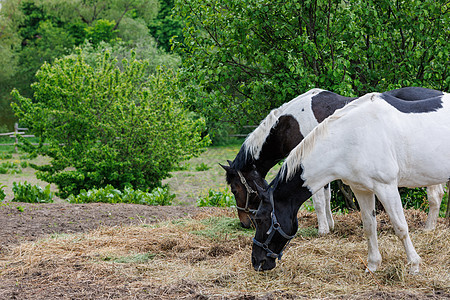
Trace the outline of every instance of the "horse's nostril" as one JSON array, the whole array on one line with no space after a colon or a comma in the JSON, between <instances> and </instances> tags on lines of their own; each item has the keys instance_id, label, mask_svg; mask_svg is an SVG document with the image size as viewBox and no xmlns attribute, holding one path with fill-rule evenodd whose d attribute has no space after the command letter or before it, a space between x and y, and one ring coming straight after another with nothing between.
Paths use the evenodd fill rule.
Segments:
<instances>
[{"instance_id":1,"label":"horse's nostril","mask_svg":"<svg viewBox=\"0 0 450 300\"><path fill-rule=\"evenodd\" d=\"M263 271L263 266L266 262L266 259L264 259L258 262L258 260L254 257L252 257L252 264L255 270L258 271Z\"/></svg>"}]
</instances>

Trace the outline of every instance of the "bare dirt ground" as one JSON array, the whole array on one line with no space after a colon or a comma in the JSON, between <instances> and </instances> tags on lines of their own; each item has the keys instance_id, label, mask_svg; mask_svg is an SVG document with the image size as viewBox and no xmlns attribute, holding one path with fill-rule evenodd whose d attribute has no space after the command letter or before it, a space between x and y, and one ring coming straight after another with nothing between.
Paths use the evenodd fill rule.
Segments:
<instances>
[{"instance_id":1,"label":"bare dirt ground","mask_svg":"<svg viewBox=\"0 0 450 300\"><path fill-rule=\"evenodd\" d=\"M56 234L87 232L102 226L134 225L145 224L149 224L170 219L176 219L189 216L193 216L202 211L208 210L208 208L197 208L193 206L165 206L161 207L130 204L108 204L102 203L80 204L57 203L47 204L39 204L19 203L15 202L0 206L0 254L4 253L23 241L34 241L47 235Z\"/></svg>"},{"instance_id":2,"label":"bare dirt ground","mask_svg":"<svg viewBox=\"0 0 450 300\"><path fill-rule=\"evenodd\" d=\"M201 283L187 279L171 285L140 284L138 288L132 288L136 281L136 277L119 276L107 273L100 277L98 273L86 268L84 264L76 262L68 264L71 268L61 272L56 276L48 273L46 264L55 264L50 260L43 260L37 268L21 271L19 276L10 273L0 276L0 299L304 299L308 297L278 290L267 292L263 296L241 292L231 295L204 295L204 287ZM100 227L105 227L138 224L149 224L160 221L212 213L216 208L199 208L192 206L176 206L156 207L136 205L106 204L39 204L11 203L0 207L0 260L14 249L17 254L17 246L23 241L35 241L53 234L88 232ZM402 291L396 292L377 291L327 298L332 299L450 299L450 294L441 291L419 294ZM355 218L341 216L340 223L346 225L338 228L338 235L355 235L361 240L362 233L361 224L355 224ZM426 214L416 213L408 216L411 231L422 226ZM316 220L313 214L308 214L302 221L301 227L315 224ZM208 253L210 260L219 255L225 255L221 249L227 249L222 245L214 245L216 252ZM245 239L232 247L251 247L250 239ZM386 222L381 221L379 225L380 230L392 230ZM74 278L71 274L79 274ZM64 272L67 276L61 276Z\"/></svg>"}]
</instances>

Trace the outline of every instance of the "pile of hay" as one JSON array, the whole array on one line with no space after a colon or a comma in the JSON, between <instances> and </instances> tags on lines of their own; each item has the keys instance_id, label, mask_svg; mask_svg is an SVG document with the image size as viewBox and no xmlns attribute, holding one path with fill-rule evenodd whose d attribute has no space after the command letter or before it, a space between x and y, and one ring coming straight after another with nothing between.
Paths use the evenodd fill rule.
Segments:
<instances>
[{"instance_id":1,"label":"pile of hay","mask_svg":"<svg viewBox=\"0 0 450 300\"><path fill-rule=\"evenodd\" d=\"M100 291L104 298L148 298L169 299L182 297L191 298L210 298L251 299L258 296L273 299L295 297L320 298L334 297L357 298L375 297L386 298L394 296L400 298L434 296L450 297L450 228L440 220L436 230L427 232L420 228L426 217L424 213L412 210L407 212L413 244L423 260L420 275L408 275L404 247L394 234L385 214L378 216L379 230L379 245L383 260L380 270L373 274L366 273L364 264L367 259L367 245L363 236L359 212L336 217L336 231L328 236L319 237L314 227L317 221L313 213L300 212L300 227L304 229L292 242L281 261L274 270L262 273L255 272L251 265L251 232L239 230L235 235L226 230L213 236L207 229L226 219L225 226L238 224L237 220L230 221L230 210L218 210L213 214L206 214L193 219L185 219L148 226L118 227L104 227L86 234L59 235L36 242L23 243L0 261L0 273L3 284L14 283L20 285L23 298L38 292L44 295L83 298L96 297Z\"/></svg>"}]
</instances>

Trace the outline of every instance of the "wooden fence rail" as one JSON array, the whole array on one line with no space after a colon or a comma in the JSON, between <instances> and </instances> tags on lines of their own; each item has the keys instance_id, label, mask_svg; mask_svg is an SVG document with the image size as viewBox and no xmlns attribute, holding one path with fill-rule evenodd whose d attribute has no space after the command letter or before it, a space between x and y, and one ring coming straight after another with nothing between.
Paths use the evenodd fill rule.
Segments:
<instances>
[{"instance_id":1,"label":"wooden fence rail","mask_svg":"<svg viewBox=\"0 0 450 300\"><path fill-rule=\"evenodd\" d=\"M29 135L25 134L28 129L29 128L20 128L18 124L19 123L15 123L14 128L14 132L4 133L0 133L0 136L8 136L15 139L14 144L0 144L0 146L7 146L14 145L15 149L15 153L16 152L18 151L17 147L18 143L18 137L19 135L26 138L31 137L36 137L33 135Z\"/></svg>"},{"instance_id":2,"label":"wooden fence rail","mask_svg":"<svg viewBox=\"0 0 450 300\"><path fill-rule=\"evenodd\" d=\"M247 137L249 133L245 134L232 134L228 136L232 137ZM241 128L251 129L253 130L259 126L253 125L245 125Z\"/></svg>"}]
</instances>

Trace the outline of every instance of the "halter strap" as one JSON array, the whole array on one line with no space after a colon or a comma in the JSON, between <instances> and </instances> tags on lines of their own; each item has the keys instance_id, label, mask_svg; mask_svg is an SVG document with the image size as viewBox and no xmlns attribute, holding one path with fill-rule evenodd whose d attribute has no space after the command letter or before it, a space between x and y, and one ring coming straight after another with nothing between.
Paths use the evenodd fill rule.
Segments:
<instances>
[{"instance_id":1,"label":"halter strap","mask_svg":"<svg viewBox=\"0 0 450 300\"><path fill-rule=\"evenodd\" d=\"M257 192L252 189L248 184L245 178L241 172L242 171L237 170L237 172L240 178L241 183L245 186L247 192L246 197L246 203L244 208L240 207L236 205L236 208L247 213L255 214L258 211L255 209L249 209L249 204L250 194L257 194Z\"/></svg>"},{"instance_id":2,"label":"halter strap","mask_svg":"<svg viewBox=\"0 0 450 300\"><path fill-rule=\"evenodd\" d=\"M271 226L267 232L268 236L265 242L262 243L253 238L253 243L258 246L262 248L267 252L267 256L276 259L281 260L283 252L289 244L291 240L295 237L295 234L291 236L285 233L282 229L275 215L275 211L273 197L273 193L270 193L270 202L272 206L271 219ZM274 235L276 231L283 237L287 239L288 241L279 254L276 253L269 249L269 245Z\"/></svg>"}]
</instances>

